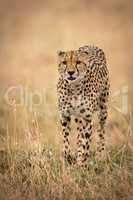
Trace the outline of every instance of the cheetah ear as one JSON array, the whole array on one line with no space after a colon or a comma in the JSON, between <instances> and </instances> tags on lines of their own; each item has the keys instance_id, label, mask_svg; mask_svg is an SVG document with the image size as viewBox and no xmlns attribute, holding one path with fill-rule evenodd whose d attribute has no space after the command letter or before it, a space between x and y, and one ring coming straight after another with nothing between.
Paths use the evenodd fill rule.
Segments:
<instances>
[{"instance_id":1,"label":"cheetah ear","mask_svg":"<svg viewBox=\"0 0 133 200\"><path fill-rule=\"evenodd\" d=\"M80 57L83 59L87 59L88 57L88 52L84 51L81 51L80 53Z\"/></svg>"},{"instance_id":2,"label":"cheetah ear","mask_svg":"<svg viewBox=\"0 0 133 200\"><path fill-rule=\"evenodd\" d=\"M83 52L88 55L89 53L86 51Z\"/></svg>"},{"instance_id":3,"label":"cheetah ear","mask_svg":"<svg viewBox=\"0 0 133 200\"><path fill-rule=\"evenodd\" d=\"M85 51L81 49L79 49L79 52L87 55L89 54L88 51Z\"/></svg>"},{"instance_id":4,"label":"cheetah ear","mask_svg":"<svg viewBox=\"0 0 133 200\"><path fill-rule=\"evenodd\" d=\"M61 57L65 55L65 52L63 51L58 51L57 53L59 57Z\"/></svg>"}]
</instances>

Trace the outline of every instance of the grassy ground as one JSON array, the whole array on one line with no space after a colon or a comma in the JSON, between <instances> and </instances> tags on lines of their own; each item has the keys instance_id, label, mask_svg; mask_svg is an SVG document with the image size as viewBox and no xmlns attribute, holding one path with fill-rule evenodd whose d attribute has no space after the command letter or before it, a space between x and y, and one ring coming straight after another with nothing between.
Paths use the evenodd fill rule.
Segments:
<instances>
[{"instance_id":1,"label":"grassy ground","mask_svg":"<svg viewBox=\"0 0 133 200\"><path fill-rule=\"evenodd\" d=\"M36 113L29 112L26 107L22 106L17 107L15 102L12 106L8 107L1 102L2 107L1 108L1 136L0 140L1 144L0 159L0 199L5 200L9 199L13 200L20 199L24 200L28 199L43 200L41 199L50 200L56 199L63 200L71 199L74 200L106 200L104 199L113 200L128 200L132 199L133 193L133 156L132 158L133 148L130 122L131 120L128 116L124 118L121 114L117 120L115 114L110 116L111 120L107 125L106 145L107 149L107 158L103 161L97 161L95 158L95 151L92 150L87 169L83 169L72 166L62 162L62 158L60 154L61 147L60 143L61 139L58 132L58 135L48 128L51 125L47 125L47 120ZM56 127L57 116L53 116L51 124ZM74 141L75 136L74 134L70 140ZM54 136L55 133L55 139L51 140ZM95 143L95 137L94 139L94 145Z\"/></svg>"},{"instance_id":2,"label":"grassy ground","mask_svg":"<svg viewBox=\"0 0 133 200\"><path fill-rule=\"evenodd\" d=\"M132 187L133 183L133 160L131 151L127 145L124 145L119 148L111 149L108 151L108 155L106 161L102 162L97 162L92 154L89 164L89 169L81 169L74 166L62 165L61 160L56 151L49 149L49 147L44 147L42 152L34 152L14 151L9 152L1 151L0 176L0 191L1 199L34 199L38 200L43 199L49 200L58 199L62 200L63 199L79 199L88 200L92 199L99 200L107 199L112 200L131 200L133 195L133 191Z\"/></svg>"}]
</instances>

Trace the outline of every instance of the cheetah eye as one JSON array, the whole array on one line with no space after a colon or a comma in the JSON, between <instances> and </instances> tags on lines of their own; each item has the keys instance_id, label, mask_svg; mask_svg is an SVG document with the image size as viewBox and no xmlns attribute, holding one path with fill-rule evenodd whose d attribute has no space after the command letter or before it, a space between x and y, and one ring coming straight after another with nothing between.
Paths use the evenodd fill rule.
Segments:
<instances>
[{"instance_id":1,"label":"cheetah eye","mask_svg":"<svg viewBox=\"0 0 133 200\"><path fill-rule=\"evenodd\" d=\"M65 61L61 62L65 65L67 64L67 61Z\"/></svg>"},{"instance_id":2,"label":"cheetah eye","mask_svg":"<svg viewBox=\"0 0 133 200\"><path fill-rule=\"evenodd\" d=\"M81 60L80 62L79 60L75 63L80 64L81 64Z\"/></svg>"}]
</instances>

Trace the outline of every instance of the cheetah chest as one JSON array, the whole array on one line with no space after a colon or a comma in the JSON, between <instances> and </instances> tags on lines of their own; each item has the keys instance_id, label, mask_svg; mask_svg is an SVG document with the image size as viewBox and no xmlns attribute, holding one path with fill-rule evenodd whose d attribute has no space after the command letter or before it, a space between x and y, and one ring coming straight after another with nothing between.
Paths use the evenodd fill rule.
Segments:
<instances>
[{"instance_id":1,"label":"cheetah chest","mask_svg":"<svg viewBox=\"0 0 133 200\"><path fill-rule=\"evenodd\" d=\"M83 97L81 96L83 95L75 95L72 97L71 104L71 110L70 110L72 115L79 116L83 116L81 115L85 114L86 111Z\"/></svg>"},{"instance_id":2,"label":"cheetah chest","mask_svg":"<svg viewBox=\"0 0 133 200\"><path fill-rule=\"evenodd\" d=\"M72 97L71 104L73 108L73 109L77 110L77 109L80 105L82 101L82 96L80 95L75 95Z\"/></svg>"}]
</instances>

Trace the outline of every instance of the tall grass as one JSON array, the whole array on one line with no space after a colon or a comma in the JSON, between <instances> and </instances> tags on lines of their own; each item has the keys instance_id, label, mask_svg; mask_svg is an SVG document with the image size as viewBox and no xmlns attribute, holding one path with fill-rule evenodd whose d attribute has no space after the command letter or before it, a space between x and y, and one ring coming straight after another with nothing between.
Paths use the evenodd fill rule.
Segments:
<instances>
[{"instance_id":1,"label":"tall grass","mask_svg":"<svg viewBox=\"0 0 133 200\"><path fill-rule=\"evenodd\" d=\"M131 130L129 124L129 119L124 117L117 119L113 116L112 122L107 125L107 132L112 131L119 135L116 131L123 130L121 134L124 138L121 142L113 145L112 139L111 145L108 145L110 136L107 137L107 156L105 160L101 161L96 160L94 151L92 151L91 156L88 162L88 168L84 169L69 165L67 163L63 164L58 144L51 145L50 141L42 140L42 136L50 134L51 130L45 129L45 123L43 123L36 112L31 112L24 106L17 106L16 99L12 99L12 106L8 107L8 108L3 104L4 113L1 108L1 114L4 118L5 126L3 137L1 137L1 145L2 147L0 153L0 199L14 199L12 200L21 199L35 199L39 200L43 199L47 200L51 200L55 199L64 200L70 199L74 200L102 200L106 199L113 200L128 200L132 199L133 193L132 184L133 186L133 167L132 148L132 144L130 141L131 135Z\"/></svg>"}]
</instances>

